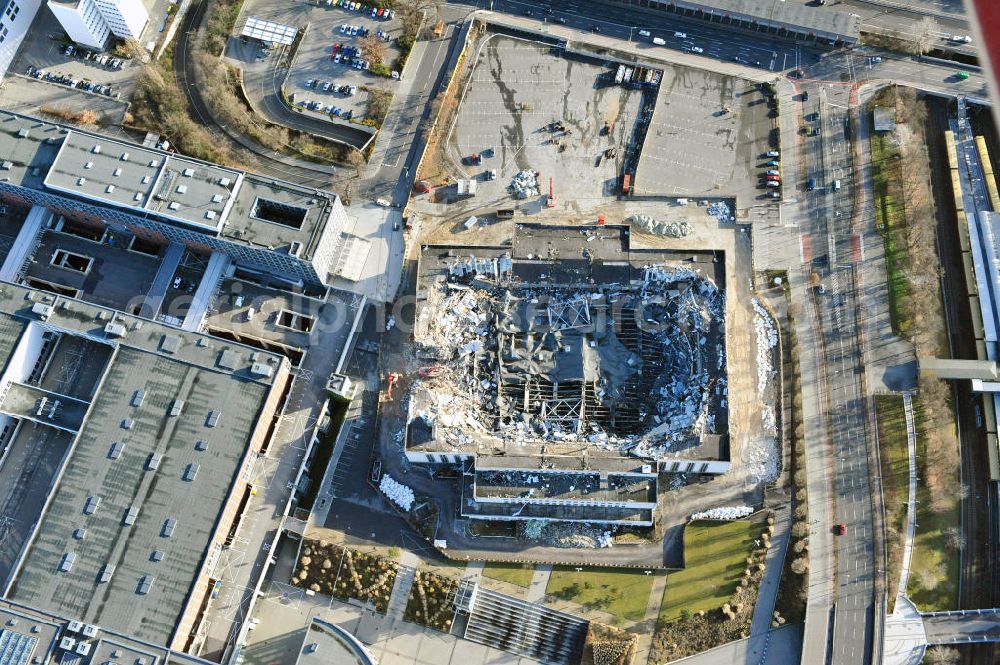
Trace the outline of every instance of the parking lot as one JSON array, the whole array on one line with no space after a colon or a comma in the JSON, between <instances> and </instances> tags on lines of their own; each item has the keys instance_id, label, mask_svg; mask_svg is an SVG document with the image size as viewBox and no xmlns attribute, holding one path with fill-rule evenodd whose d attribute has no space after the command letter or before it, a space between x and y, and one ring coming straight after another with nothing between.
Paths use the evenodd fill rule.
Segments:
<instances>
[{"instance_id":1,"label":"parking lot","mask_svg":"<svg viewBox=\"0 0 1000 665\"><path fill-rule=\"evenodd\" d=\"M762 157L769 149L769 139L776 120L763 94L754 84L742 79L688 67L668 66L664 71L655 110L646 137L635 180L637 194L689 197L735 196L741 208L767 195L759 186L768 161Z\"/></svg>"},{"instance_id":2,"label":"parking lot","mask_svg":"<svg viewBox=\"0 0 1000 665\"><path fill-rule=\"evenodd\" d=\"M101 104L100 97L128 101L134 90L134 80L141 69L141 63L118 56L111 51L101 54L92 49L76 47L67 53L67 47L72 45L58 21L49 9L43 5L40 9L29 34L24 41L22 49L9 70L14 73L30 75L29 68L42 71L50 82L67 87L67 92L82 90L89 84L89 91L96 93L99 97L87 96L96 104ZM142 45L159 40L161 27L164 23L170 0L145 0L144 4L149 12L149 21L139 41ZM111 40L108 45L109 50L114 48L115 41Z\"/></svg>"},{"instance_id":3,"label":"parking lot","mask_svg":"<svg viewBox=\"0 0 1000 665\"><path fill-rule=\"evenodd\" d=\"M653 97L642 89L614 84L616 66L594 58L556 52L546 44L495 33L481 40L470 60L474 68L452 132L451 157L454 176L479 178L476 200L481 203L510 201L507 188L516 173L523 170L540 171L542 192L548 193L548 178L552 176L557 200L564 198L578 207L593 207L616 194L624 158L632 142L645 95ZM494 146L496 156L482 160L481 164L470 164L469 156L487 151ZM527 207L542 205L539 197L529 197ZM487 179L494 168L497 173L496 179Z\"/></svg>"},{"instance_id":4,"label":"parking lot","mask_svg":"<svg viewBox=\"0 0 1000 665\"><path fill-rule=\"evenodd\" d=\"M228 55L251 69L276 68L272 85L279 86L292 105L305 113L319 118L357 122L365 117L368 98L367 87L384 87L391 91L397 83L391 77L379 75L365 69L361 49L361 40L368 34L382 40L386 47L383 62L390 69L400 53L395 41L402 32L398 18L388 18L388 11L381 17L371 15L372 6L355 11L333 1L329 7L324 0L318 3L277 10L263 7L262 0L250 0L244 10L239 25L249 16L304 29L287 77L282 82L280 74L281 53L261 51L255 42L245 45L233 39ZM375 63L368 61L369 68Z\"/></svg>"}]
</instances>

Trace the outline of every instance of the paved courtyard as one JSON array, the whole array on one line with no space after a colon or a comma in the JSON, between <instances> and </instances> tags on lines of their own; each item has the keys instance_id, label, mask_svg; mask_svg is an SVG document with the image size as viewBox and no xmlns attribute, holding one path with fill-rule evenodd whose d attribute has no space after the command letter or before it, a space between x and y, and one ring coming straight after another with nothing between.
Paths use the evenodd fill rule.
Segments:
<instances>
[{"instance_id":1,"label":"paved courtyard","mask_svg":"<svg viewBox=\"0 0 1000 665\"><path fill-rule=\"evenodd\" d=\"M616 193L625 151L633 134L642 104L643 90L615 85L613 77L616 66L598 59L557 52L550 45L491 32L476 44L471 59L475 66L452 132L451 155L455 177L479 177L478 203L509 200L506 189L515 173L522 170L540 171L543 192L548 193L548 178L552 175L557 197L572 200L577 207L589 207ZM462 159L493 146L497 156L485 159L480 166L461 165ZM617 158L605 159L603 153L609 147L617 148ZM547 127L554 122L563 122L566 130L550 131ZM488 182L485 177L486 170L497 169L497 179Z\"/></svg>"}]
</instances>

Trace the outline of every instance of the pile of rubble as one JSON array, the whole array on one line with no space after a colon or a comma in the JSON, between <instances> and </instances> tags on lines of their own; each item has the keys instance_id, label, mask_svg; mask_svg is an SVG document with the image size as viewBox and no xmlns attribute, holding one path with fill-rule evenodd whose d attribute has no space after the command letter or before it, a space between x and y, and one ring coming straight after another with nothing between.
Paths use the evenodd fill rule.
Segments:
<instances>
[{"instance_id":1,"label":"pile of rubble","mask_svg":"<svg viewBox=\"0 0 1000 665\"><path fill-rule=\"evenodd\" d=\"M380 491L391 501L405 511L409 511L411 509L415 499L414 493L411 488L396 481L390 475L386 474L382 476L379 487Z\"/></svg>"},{"instance_id":2,"label":"pile of rubble","mask_svg":"<svg viewBox=\"0 0 1000 665\"><path fill-rule=\"evenodd\" d=\"M779 466L780 454L779 456L777 437L770 435L751 436L744 444L741 456L746 473L758 483L769 483L776 479L780 470Z\"/></svg>"},{"instance_id":3,"label":"pile of rubble","mask_svg":"<svg viewBox=\"0 0 1000 665\"><path fill-rule=\"evenodd\" d=\"M626 222L652 234L676 238L686 237L690 232L690 227L687 221L671 221L667 222L656 219L648 215L633 215L626 218Z\"/></svg>"},{"instance_id":4,"label":"pile of rubble","mask_svg":"<svg viewBox=\"0 0 1000 665\"><path fill-rule=\"evenodd\" d=\"M578 442L646 457L656 457L692 446L705 434L716 434L716 412L726 407L727 391L724 329L725 295L713 281L691 268L646 267L641 285L610 284L561 290L523 285L505 287L496 277L510 258L464 261L450 268L451 279L429 290L418 328L418 342L441 363L420 374L413 385L420 395L412 415L439 426L435 432L453 446L462 447L481 434L516 443L547 441ZM565 382L567 378L587 383L588 415L600 410L629 414L633 429L611 431L609 422L593 416L582 421L544 411L537 400L528 409L518 401L525 391L509 387L531 381ZM631 329L612 321L598 329L591 326L592 316L630 318ZM642 356L619 339L620 334L641 338ZM572 356L556 352L573 350Z\"/></svg>"},{"instance_id":5,"label":"pile of rubble","mask_svg":"<svg viewBox=\"0 0 1000 665\"><path fill-rule=\"evenodd\" d=\"M723 201L718 201L709 205L707 209L708 214L716 219L719 223L730 223L735 221L735 218L729 205Z\"/></svg>"},{"instance_id":6,"label":"pile of rubble","mask_svg":"<svg viewBox=\"0 0 1000 665\"><path fill-rule=\"evenodd\" d=\"M535 171L524 170L515 174L512 179L509 189L515 199L525 199L540 195Z\"/></svg>"},{"instance_id":7,"label":"pile of rubble","mask_svg":"<svg viewBox=\"0 0 1000 665\"><path fill-rule=\"evenodd\" d=\"M609 548L613 546L613 531L598 526L586 523L552 522L540 520L530 520L519 523L520 535L524 539L538 542L540 545L564 548L588 549Z\"/></svg>"},{"instance_id":8,"label":"pile of rubble","mask_svg":"<svg viewBox=\"0 0 1000 665\"><path fill-rule=\"evenodd\" d=\"M747 506L729 506L725 507L720 507L701 512L695 513L690 516L690 520L734 520L741 519L748 516L754 512L754 508Z\"/></svg>"},{"instance_id":9,"label":"pile of rubble","mask_svg":"<svg viewBox=\"0 0 1000 665\"><path fill-rule=\"evenodd\" d=\"M767 388L769 381L775 373L772 361L772 349L778 344L778 335L770 315L757 298L753 298L752 303L754 314L754 322L756 337L756 355L758 374L758 390L762 395Z\"/></svg>"}]
</instances>

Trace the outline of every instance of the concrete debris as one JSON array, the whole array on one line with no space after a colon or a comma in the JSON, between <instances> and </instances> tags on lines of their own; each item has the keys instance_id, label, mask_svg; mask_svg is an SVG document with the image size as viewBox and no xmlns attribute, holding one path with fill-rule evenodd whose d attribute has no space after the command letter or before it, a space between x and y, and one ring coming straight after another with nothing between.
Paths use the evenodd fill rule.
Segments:
<instances>
[{"instance_id":1,"label":"concrete debris","mask_svg":"<svg viewBox=\"0 0 1000 665\"><path fill-rule=\"evenodd\" d=\"M659 220L647 215L633 215L626 218L626 222L642 229L652 234L676 238L686 237L690 232L690 227L687 221L665 221Z\"/></svg>"},{"instance_id":2,"label":"concrete debris","mask_svg":"<svg viewBox=\"0 0 1000 665\"><path fill-rule=\"evenodd\" d=\"M609 530L606 526L583 523L553 522L541 520L527 520L519 523L520 535L527 540L537 541L540 545L564 548L589 549L609 548L613 546L614 528Z\"/></svg>"},{"instance_id":3,"label":"concrete debris","mask_svg":"<svg viewBox=\"0 0 1000 665\"><path fill-rule=\"evenodd\" d=\"M705 511L692 514L690 520L734 520L741 519L748 516L754 512L754 508L747 506L730 506L716 508Z\"/></svg>"},{"instance_id":4,"label":"concrete debris","mask_svg":"<svg viewBox=\"0 0 1000 665\"><path fill-rule=\"evenodd\" d=\"M719 412L726 408L728 391L725 370L725 295L713 281L692 268L652 266L643 269L641 282L552 289L508 282L509 257L463 260L450 267L449 280L429 289L416 336L426 355L434 357L434 371L414 380L411 394L418 394L411 417L422 418L438 439L457 449L495 437L509 443L578 442L643 457L675 457L677 452L698 444L704 435L718 434Z\"/></svg>"},{"instance_id":5,"label":"concrete debris","mask_svg":"<svg viewBox=\"0 0 1000 665\"><path fill-rule=\"evenodd\" d=\"M517 173L513 177L509 188L513 195L517 199L525 199L539 195L538 185L535 171L525 170Z\"/></svg>"},{"instance_id":6,"label":"concrete debris","mask_svg":"<svg viewBox=\"0 0 1000 665\"><path fill-rule=\"evenodd\" d=\"M752 436L744 445L742 456L744 466L748 475L755 478L760 483L770 483L776 479L780 471L779 464L780 457L778 449L778 442L776 436Z\"/></svg>"},{"instance_id":7,"label":"concrete debris","mask_svg":"<svg viewBox=\"0 0 1000 665\"><path fill-rule=\"evenodd\" d=\"M735 218L729 205L723 201L718 201L709 205L707 209L708 214L716 219L719 223L730 223L735 221Z\"/></svg>"},{"instance_id":8,"label":"concrete debris","mask_svg":"<svg viewBox=\"0 0 1000 665\"><path fill-rule=\"evenodd\" d=\"M411 509L415 499L414 493L411 488L396 481L390 475L386 474L382 476L379 487L380 491L391 501L407 512Z\"/></svg>"},{"instance_id":9,"label":"concrete debris","mask_svg":"<svg viewBox=\"0 0 1000 665\"><path fill-rule=\"evenodd\" d=\"M758 382L758 391L762 394L766 391L769 381L775 373L772 361L772 349L778 344L778 337L776 329L769 313L755 297L752 301L754 312L754 323L756 335Z\"/></svg>"}]
</instances>

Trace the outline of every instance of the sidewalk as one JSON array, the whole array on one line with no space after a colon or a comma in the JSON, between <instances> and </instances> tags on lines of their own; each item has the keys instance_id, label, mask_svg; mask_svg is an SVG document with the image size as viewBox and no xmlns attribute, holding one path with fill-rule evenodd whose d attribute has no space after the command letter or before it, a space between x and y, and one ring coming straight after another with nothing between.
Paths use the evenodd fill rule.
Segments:
<instances>
[{"instance_id":1,"label":"sidewalk","mask_svg":"<svg viewBox=\"0 0 1000 665\"><path fill-rule=\"evenodd\" d=\"M906 533L900 571L899 584L897 592L896 608L900 607L901 602L906 596L916 525L916 503L917 483L916 460L916 433L911 394L908 392L903 394L903 400L907 432L908 456L908 493Z\"/></svg>"},{"instance_id":2,"label":"sidewalk","mask_svg":"<svg viewBox=\"0 0 1000 665\"><path fill-rule=\"evenodd\" d=\"M647 662L652 648L652 643L658 620L663 597L667 582L667 574L661 571L654 576L653 582L643 620L631 628L630 632L638 633L638 641L636 647L636 654L633 662L641 664Z\"/></svg>"},{"instance_id":3,"label":"sidewalk","mask_svg":"<svg viewBox=\"0 0 1000 665\"><path fill-rule=\"evenodd\" d=\"M552 570L552 566L546 564L537 566L531 583L528 589L525 600L534 603L540 603L544 601L545 597L545 592Z\"/></svg>"}]
</instances>

